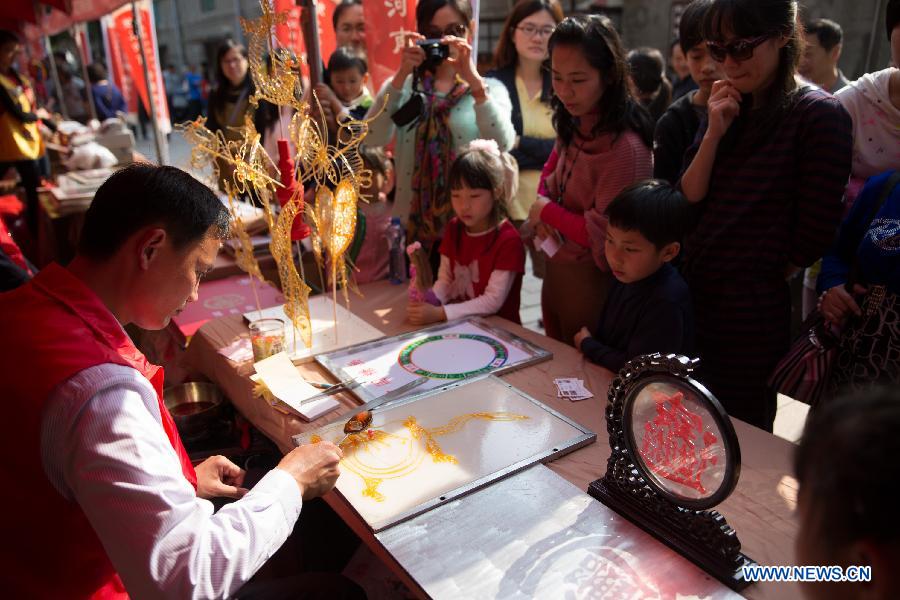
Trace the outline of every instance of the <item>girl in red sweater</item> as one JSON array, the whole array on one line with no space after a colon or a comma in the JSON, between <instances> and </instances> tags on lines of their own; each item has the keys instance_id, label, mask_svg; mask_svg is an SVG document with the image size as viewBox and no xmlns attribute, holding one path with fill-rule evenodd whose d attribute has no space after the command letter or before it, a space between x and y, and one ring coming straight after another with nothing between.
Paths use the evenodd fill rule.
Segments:
<instances>
[{"instance_id":1,"label":"girl in red sweater","mask_svg":"<svg viewBox=\"0 0 900 600\"><path fill-rule=\"evenodd\" d=\"M505 202L510 196L510 181L504 179L506 172L499 147L495 141L482 139L471 142L458 157L451 168L449 179L451 204L456 216L448 223L440 247L441 261L436 282L426 302L409 302L407 312L411 323L421 325L473 315L498 315L516 323L520 323L519 311L521 286L525 263L524 246L517 230L505 217Z\"/></svg>"},{"instance_id":2,"label":"girl in red sweater","mask_svg":"<svg viewBox=\"0 0 900 600\"><path fill-rule=\"evenodd\" d=\"M542 307L544 327L548 336L569 344L584 323L596 328L612 279L604 258L605 225L604 210L611 200L630 184L650 177L652 172L652 125L649 115L631 96L627 83L627 65L623 46L609 19L596 15L580 15L565 19L558 25L549 42L552 70L554 122L558 137L546 180L546 196L539 196L530 211L529 219L540 243L552 236L560 248L549 258L542 290Z\"/></svg>"}]
</instances>

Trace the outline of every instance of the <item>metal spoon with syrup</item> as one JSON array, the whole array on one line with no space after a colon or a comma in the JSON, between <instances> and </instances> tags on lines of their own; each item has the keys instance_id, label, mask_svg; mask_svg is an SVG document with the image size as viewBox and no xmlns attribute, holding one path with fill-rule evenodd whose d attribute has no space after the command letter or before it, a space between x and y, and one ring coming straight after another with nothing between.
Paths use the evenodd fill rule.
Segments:
<instances>
[{"instance_id":1,"label":"metal spoon with syrup","mask_svg":"<svg viewBox=\"0 0 900 600\"><path fill-rule=\"evenodd\" d=\"M340 446L342 444L352 435L360 433L366 430L372 424L373 418L372 411L364 410L351 417L345 424L342 431L347 435L336 445Z\"/></svg>"}]
</instances>

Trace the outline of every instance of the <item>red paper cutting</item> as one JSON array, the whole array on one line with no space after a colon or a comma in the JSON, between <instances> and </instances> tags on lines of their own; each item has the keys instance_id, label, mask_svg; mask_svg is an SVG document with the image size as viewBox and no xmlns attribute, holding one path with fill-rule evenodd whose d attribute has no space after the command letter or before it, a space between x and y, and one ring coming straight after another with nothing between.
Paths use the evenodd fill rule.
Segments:
<instances>
[{"instance_id":1,"label":"red paper cutting","mask_svg":"<svg viewBox=\"0 0 900 600\"><path fill-rule=\"evenodd\" d=\"M684 394L679 391L671 395L660 392L653 392L653 399L656 405L656 415L644 424L644 433L640 454L650 470L659 476L690 488L705 496L708 492L702 482L702 478L708 467L717 464L718 458L714 453L714 447L718 442L716 435L704 429L702 418L688 409L683 403Z\"/></svg>"}]
</instances>

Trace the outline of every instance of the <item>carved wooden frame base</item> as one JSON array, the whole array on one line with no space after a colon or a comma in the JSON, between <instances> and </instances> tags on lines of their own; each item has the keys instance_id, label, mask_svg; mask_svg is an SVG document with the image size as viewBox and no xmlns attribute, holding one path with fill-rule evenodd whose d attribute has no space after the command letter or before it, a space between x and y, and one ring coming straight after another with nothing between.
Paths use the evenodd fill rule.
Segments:
<instances>
[{"instance_id":1,"label":"carved wooden frame base","mask_svg":"<svg viewBox=\"0 0 900 600\"><path fill-rule=\"evenodd\" d=\"M696 385L689 377L699 362L682 356L653 354L639 357L629 362L612 382L608 391L607 424L611 451L606 475L590 484L587 492L679 553L735 591L740 591L750 584L743 577L742 567L756 563L741 552L741 545L736 533L721 514L714 510L700 510L679 506L647 483L626 446L623 419L624 402L629 392L641 379L662 373L667 373Z\"/></svg>"}]
</instances>

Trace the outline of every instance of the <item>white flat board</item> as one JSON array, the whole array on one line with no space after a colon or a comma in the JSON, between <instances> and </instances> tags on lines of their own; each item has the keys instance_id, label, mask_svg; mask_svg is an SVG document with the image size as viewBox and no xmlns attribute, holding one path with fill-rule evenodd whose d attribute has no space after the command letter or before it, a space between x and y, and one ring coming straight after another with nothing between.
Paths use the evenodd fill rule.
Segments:
<instances>
[{"instance_id":1,"label":"white flat board","mask_svg":"<svg viewBox=\"0 0 900 600\"><path fill-rule=\"evenodd\" d=\"M490 376L413 398L374 412L372 425L368 431L350 437L342 445L341 475L336 487L369 526L377 532L536 463L556 457L594 441L595 435L496 377ZM314 431L294 436L295 443L302 444L325 440L337 443L344 438L342 420Z\"/></svg>"},{"instance_id":2,"label":"white flat board","mask_svg":"<svg viewBox=\"0 0 900 600\"><path fill-rule=\"evenodd\" d=\"M436 389L466 379L492 373L497 374L549 359L552 354L498 327L493 326L478 318L454 321L414 332L381 339L335 352L318 355L315 359L340 380L355 380L361 384L354 392L366 401L383 395L424 376L429 379L416 388L415 393Z\"/></svg>"},{"instance_id":3,"label":"white flat board","mask_svg":"<svg viewBox=\"0 0 900 600\"><path fill-rule=\"evenodd\" d=\"M312 329L312 346L308 349L298 335L296 350L294 344L294 331L290 320L284 312L283 305L265 308L261 311L251 311L243 314L244 319L249 322L261 318L274 318L282 320L285 324L285 349L292 360L309 358L320 353L328 352L384 337L383 332L352 313L339 303L336 308L337 320L337 333L334 327L334 303L329 296L322 294L309 298L310 317Z\"/></svg>"},{"instance_id":4,"label":"white flat board","mask_svg":"<svg viewBox=\"0 0 900 600\"><path fill-rule=\"evenodd\" d=\"M642 600L738 600L742 598L689 561L543 465L538 465L375 535L377 539L428 596L436 599L453 598L507 600L617 599ZM797 588L785 589L785 598L796 597Z\"/></svg>"}]
</instances>

